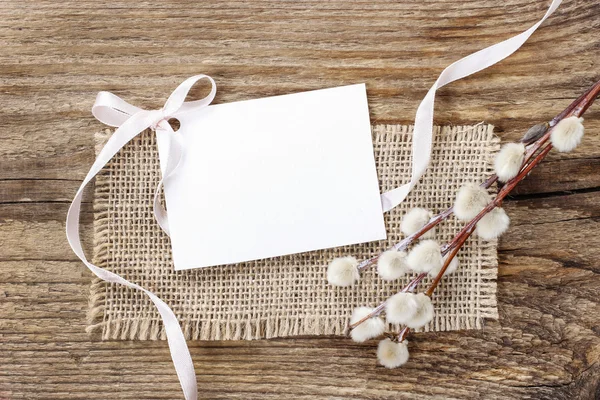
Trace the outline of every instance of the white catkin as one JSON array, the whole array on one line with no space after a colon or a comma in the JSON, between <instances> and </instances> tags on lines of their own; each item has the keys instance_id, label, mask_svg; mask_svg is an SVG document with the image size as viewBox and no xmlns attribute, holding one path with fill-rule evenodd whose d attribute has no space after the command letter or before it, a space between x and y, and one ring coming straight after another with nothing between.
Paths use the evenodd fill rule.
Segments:
<instances>
[{"instance_id":1,"label":"white catkin","mask_svg":"<svg viewBox=\"0 0 600 400\"><path fill-rule=\"evenodd\" d=\"M444 277L453 273L457 270L459 265L459 261L457 256L456 256L454 257L453 257L444 274ZM446 260L448 258L449 254L445 256L444 256L442 260L442 263L439 268L433 269L429 272L429 276L433 277L437 276Z\"/></svg>"},{"instance_id":2,"label":"white catkin","mask_svg":"<svg viewBox=\"0 0 600 400\"><path fill-rule=\"evenodd\" d=\"M490 211L490 212L483 216L476 226L476 234L484 240L492 240L502 235L508 228L510 224L510 219L506 213L502 208L496 207Z\"/></svg>"},{"instance_id":3,"label":"white catkin","mask_svg":"<svg viewBox=\"0 0 600 400\"><path fill-rule=\"evenodd\" d=\"M459 220L468 221L472 220L490 201L490 196L486 189L473 183L467 183L460 188L457 194L454 206L454 214Z\"/></svg>"},{"instance_id":4,"label":"white catkin","mask_svg":"<svg viewBox=\"0 0 600 400\"><path fill-rule=\"evenodd\" d=\"M560 152L569 152L576 148L580 143L585 131L583 123L584 119L576 116L572 116L562 120L553 128L551 135L551 141L553 146Z\"/></svg>"},{"instance_id":5,"label":"white catkin","mask_svg":"<svg viewBox=\"0 0 600 400\"><path fill-rule=\"evenodd\" d=\"M400 227L402 232L407 236L409 236L415 233L425 226L433 216L433 213L423 208L414 208L410 210L403 216ZM434 227L422 235L421 238L432 238L435 234L435 227Z\"/></svg>"},{"instance_id":6,"label":"white catkin","mask_svg":"<svg viewBox=\"0 0 600 400\"><path fill-rule=\"evenodd\" d=\"M406 255L405 251L389 250L382 253L379 257L377 265L377 270L380 277L385 280L395 280L406 274L410 270L406 262Z\"/></svg>"},{"instance_id":7,"label":"white catkin","mask_svg":"<svg viewBox=\"0 0 600 400\"><path fill-rule=\"evenodd\" d=\"M389 298L386 303L386 318L389 323L396 324L406 324L414 315L418 311L419 304L415 294L408 292L400 292Z\"/></svg>"},{"instance_id":8,"label":"white catkin","mask_svg":"<svg viewBox=\"0 0 600 400\"><path fill-rule=\"evenodd\" d=\"M408 343L406 340L400 343L391 340L388 338L381 341L378 346L377 355L378 362L383 366L391 369L399 367L406 363L409 358Z\"/></svg>"},{"instance_id":9,"label":"white catkin","mask_svg":"<svg viewBox=\"0 0 600 400\"><path fill-rule=\"evenodd\" d=\"M428 272L433 269L441 267L442 259L439 244L433 240L424 240L417 244L410 252L407 257L407 263L412 270L416 272Z\"/></svg>"},{"instance_id":10,"label":"white catkin","mask_svg":"<svg viewBox=\"0 0 600 400\"><path fill-rule=\"evenodd\" d=\"M434 315L434 309L432 303L431 298L422 293L415 294L415 298L418 304L417 310L415 313L406 324L409 328L414 329L420 328L424 326L432 320Z\"/></svg>"},{"instance_id":11,"label":"white catkin","mask_svg":"<svg viewBox=\"0 0 600 400\"><path fill-rule=\"evenodd\" d=\"M495 157L495 171L500 181L505 182L517 176L523 163L526 149L524 143L506 143Z\"/></svg>"},{"instance_id":12,"label":"white catkin","mask_svg":"<svg viewBox=\"0 0 600 400\"><path fill-rule=\"evenodd\" d=\"M380 317L371 317L351 330L350 334L353 341L358 342L362 342L379 336L383 334L385 330L385 323ZM359 307L354 309L350 322L352 324L356 323L368 315L373 311L373 308L365 307Z\"/></svg>"},{"instance_id":13,"label":"white catkin","mask_svg":"<svg viewBox=\"0 0 600 400\"><path fill-rule=\"evenodd\" d=\"M329 283L335 286L350 286L360 279L360 274L357 267L358 263L355 257L341 257L333 260L328 267L327 274L327 279Z\"/></svg>"}]
</instances>

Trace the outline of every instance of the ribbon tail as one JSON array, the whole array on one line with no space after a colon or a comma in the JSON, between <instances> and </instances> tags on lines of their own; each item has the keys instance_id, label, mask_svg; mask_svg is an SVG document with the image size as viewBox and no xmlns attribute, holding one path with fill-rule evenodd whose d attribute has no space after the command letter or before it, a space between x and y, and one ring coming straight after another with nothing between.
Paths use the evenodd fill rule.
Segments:
<instances>
[{"instance_id":1,"label":"ribbon tail","mask_svg":"<svg viewBox=\"0 0 600 400\"><path fill-rule=\"evenodd\" d=\"M170 236L168 217L167 210L163 206L160 200L162 190L164 181L164 178L159 181L155 190L153 201L153 213L154 217L160 228L164 231L167 236Z\"/></svg>"},{"instance_id":2,"label":"ribbon tail","mask_svg":"<svg viewBox=\"0 0 600 400\"><path fill-rule=\"evenodd\" d=\"M144 292L154 304L162 317L173 362L186 400L197 400L197 385L195 372L191 356L182 331L176 316L167 304L150 291L138 285L133 283L114 273L99 267L89 262L84 253L79 233L80 213L83 191L85 187L100 171L113 156L128 142L152 124L151 112L139 112L130 118L116 130L100 153L77 192L67 214L66 225L66 235L71 248L91 272L104 281L123 285Z\"/></svg>"},{"instance_id":3,"label":"ribbon tail","mask_svg":"<svg viewBox=\"0 0 600 400\"><path fill-rule=\"evenodd\" d=\"M170 237L170 232L168 218L168 213L162 204L161 199L161 195L164 184L168 179L176 171L180 164L183 156L181 141L181 134L174 132L169 124L165 122L160 124L156 131L157 141L159 145L160 153L162 177L157 186L154 193L153 204L153 211L155 219L162 230Z\"/></svg>"},{"instance_id":4,"label":"ribbon tail","mask_svg":"<svg viewBox=\"0 0 600 400\"><path fill-rule=\"evenodd\" d=\"M384 193L381 196L383 211L389 211L402 202L424 174L429 164L431 155L433 130L433 119L435 94L438 89L450 83L468 76L495 64L509 56L520 48L543 22L558 8L563 0L553 0L543 18L527 30L520 34L471 54L455 62L444 69L419 106L416 114L413 134L412 153L412 170L410 182L402 186Z\"/></svg>"},{"instance_id":5,"label":"ribbon tail","mask_svg":"<svg viewBox=\"0 0 600 400\"><path fill-rule=\"evenodd\" d=\"M164 162L163 176L156 189L154 197L154 211L155 217L162 229L169 233L167 213L160 203L159 198L163 183L177 167L181 159L181 148L176 135L166 120L172 115L205 107L215 98L216 86L213 79L205 75L197 75L186 80L172 93L162 110L146 111L133 106L112 93L100 92L92 109L94 116L106 125L118 127L98 156L77 192L67 214L66 233L69 244L75 253L93 274L105 281L123 285L144 292L156 307L162 318L174 366L186 400L196 400L198 395L196 376L191 356L182 330L176 316L167 304L150 291L88 261L84 253L79 234L80 211L83 191L85 187L126 143L149 127L156 126L157 140L165 140L169 142L168 149ZM185 98L191 87L200 79L207 79L211 84L211 92L203 99L193 102L185 103Z\"/></svg>"}]
</instances>

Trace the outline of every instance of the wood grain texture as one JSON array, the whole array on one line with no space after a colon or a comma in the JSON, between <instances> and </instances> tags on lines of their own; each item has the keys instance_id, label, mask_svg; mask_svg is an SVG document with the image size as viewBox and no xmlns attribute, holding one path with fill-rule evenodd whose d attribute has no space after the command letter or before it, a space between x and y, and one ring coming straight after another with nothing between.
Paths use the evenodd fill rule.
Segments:
<instances>
[{"instance_id":1,"label":"wood grain texture","mask_svg":"<svg viewBox=\"0 0 600 400\"><path fill-rule=\"evenodd\" d=\"M64 237L64 220L69 201L93 160L93 133L102 127L89 114L97 90L111 90L137 105L157 109L180 81L193 74L206 73L216 78L219 88L217 103L366 81L373 123L411 123L418 103L444 67L464 55L525 30L542 16L549 2L545 0L451 0L370 1L349 0L293 2L271 1L31 1L3 0L0 9L0 399L173 399L182 397L165 342L102 342L85 334L89 274L72 253ZM582 146L568 155L553 154L524 182L506 207L514 223L501 243L498 294L500 320L488 323L483 331L419 334L411 338L411 362L400 371L376 367L374 342L359 346L340 338L308 338L246 342L190 342L203 399L396 399L400 398L521 399L600 399L600 239L598 235L600 212L600 105L594 106L586 116L587 135ZM517 138L532 124L552 117L600 76L600 3L587 0L567 0L521 50L500 64L441 90L436 101L436 124L472 124L483 120L495 124L504 140ZM88 249L92 216L89 196L82 215Z\"/></svg>"}]
</instances>

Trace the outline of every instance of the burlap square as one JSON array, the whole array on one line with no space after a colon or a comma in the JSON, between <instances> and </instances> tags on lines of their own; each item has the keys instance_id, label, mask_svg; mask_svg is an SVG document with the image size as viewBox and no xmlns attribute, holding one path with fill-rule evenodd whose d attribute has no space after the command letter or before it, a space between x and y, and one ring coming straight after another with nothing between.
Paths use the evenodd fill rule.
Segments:
<instances>
[{"instance_id":1,"label":"burlap square","mask_svg":"<svg viewBox=\"0 0 600 400\"><path fill-rule=\"evenodd\" d=\"M170 305L180 320L187 338L208 340L227 339L254 339L306 335L346 335L349 315L354 307L362 305L374 306L401 288L409 278L391 283L380 280L373 269L363 273L360 284L352 288L334 288L326 284L326 266L332 258L343 255L353 255L360 259L369 257L402 239L399 227L401 216L411 207L422 206L437 212L450 206L458 186L467 181L480 182L492 173L492 159L499 146L491 125L435 128L432 163L426 175L402 205L386 214L387 241L312 252L227 266L175 272L172 265L169 239L159 228L152 216L152 195L160 173L154 134L146 132L135 139L119 153L96 179L94 207L95 244L93 258L95 263L151 290ZM444 280L434 296L436 318L424 329L440 331L481 328L485 318L498 318L496 305L497 243L471 238L459 254L461 264L457 272ZM89 331L100 330L104 339L165 339L159 315L145 294L120 286L94 281L91 288ZM373 129L373 142L381 190L386 191L409 181L412 126L376 125ZM436 237L442 242L448 241L463 224L453 218L439 226ZM98 148L104 144L110 131L97 134Z\"/></svg>"}]
</instances>

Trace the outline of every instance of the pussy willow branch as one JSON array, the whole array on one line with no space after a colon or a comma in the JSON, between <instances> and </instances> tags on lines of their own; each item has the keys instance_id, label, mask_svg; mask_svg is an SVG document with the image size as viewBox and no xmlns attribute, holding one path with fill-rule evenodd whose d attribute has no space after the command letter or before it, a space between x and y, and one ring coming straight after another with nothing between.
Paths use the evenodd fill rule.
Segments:
<instances>
[{"instance_id":1,"label":"pussy willow branch","mask_svg":"<svg viewBox=\"0 0 600 400\"><path fill-rule=\"evenodd\" d=\"M472 233L478 221L486 214L496 207L500 205L506 196L543 160L553 147L551 143L546 144L530 163L531 158L549 139L555 126L560 120L572 116L581 117L593 103L600 93L600 81L598 81L587 91L573 102L549 123L549 128L543 136L538 139L528 151L525 157L522 168L518 175L506 183L499 191L496 197L472 220L465 226L445 248L445 250L454 249L451 254L447 257L441 269L425 293L430 297L438 285L452 259L466 240Z\"/></svg>"},{"instance_id":2,"label":"pussy willow branch","mask_svg":"<svg viewBox=\"0 0 600 400\"><path fill-rule=\"evenodd\" d=\"M547 124L549 128L542 137L536 140L531 147L529 147L524 159L523 164L526 165L536 151L537 152L549 139L554 126L563 119L571 116L575 116L579 117L585 113L600 93L600 81L598 81L579 97L575 100L564 110L550 121Z\"/></svg>"},{"instance_id":3,"label":"pussy willow branch","mask_svg":"<svg viewBox=\"0 0 600 400\"><path fill-rule=\"evenodd\" d=\"M554 128L559 121L565 118L572 116L581 117L593 103L600 93L600 80L585 93L572 103L562 112L549 123L549 128L545 134L539 138L527 153L520 173L502 187L493 201L489 204L471 221L455 236L454 240L446 246L446 250L452 249L451 253L446 259L441 269L425 293L429 297L433 294L450 263L464 243L474 230L478 221L486 214L501 204L504 198L546 157L553 147L551 143L542 148L532 161L528 163L535 152L543 146L549 139ZM410 332L410 328L406 327L398 334L397 341L402 342Z\"/></svg>"},{"instance_id":4,"label":"pussy willow branch","mask_svg":"<svg viewBox=\"0 0 600 400\"><path fill-rule=\"evenodd\" d=\"M552 148L552 144L547 144L530 163L526 165L516 177L511 180L499 191L497 195L479 214L466 224L463 228L446 247L447 252L451 250L450 254L446 259L439 273L438 273L425 293L427 296L431 296L433 292L437 287L450 262L467 239L471 235L475 228L477 223L489 212L500 205L505 197L512 191L517 184L527 176L532 169L542 161Z\"/></svg>"},{"instance_id":5,"label":"pussy willow branch","mask_svg":"<svg viewBox=\"0 0 600 400\"><path fill-rule=\"evenodd\" d=\"M423 235L443 221L450 217L453 213L453 207L451 207L429 219L429 222L416 232L394 245L391 249L401 251L405 249L413 243ZM360 270L365 269L378 261L380 254L375 256L361 262L357 267ZM484 181L480 186L487 189L498 180L497 176L494 174Z\"/></svg>"},{"instance_id":6,"label":"pussy willow branch","mask_svg":"<svg viewBox=\"0 0 600 400\"><path fill-rule=\"evenodd\" d=\"M528 147L520 173L514 178L506 183L499 191L496 197L447 244L442 248L442 257L450 252L441 269L425 293L428 297L433 294L450 263L465 242L475 229L477 223L483 216L502 203L503 199L514 189L516 185L526 177L532 169L542 161L552 148L551 144L546 145L531 161L533 156L549 139L552 131L558 122L565 118L572 116L579 117L585 113L600 93L600 80L549 122L547 131ZM420 230L393 247L398 250L403 250L414 241L452 214L454 208L450 208L434 217ZM369 314L348 327L352 329L369 319L381 313L385 307L387 300L380 304ZM400 292L413 291L427 274L421 273L406 285ZM495 174L484 182L481 186L486 188L498 180ZM378 260L379 255L364 261L358 266L363 268ZM398 340L402 341L411 330L406 327L399 333Z\"/></svg>"},{"instance_id":7,"label":"pussy willow branch","mask_svg":"<svg viewBox=\"0 0 600 400\"><path fill-rule=\"evenodd\" d=\"M549 143L543 149L530 163L526 165L516 177L506 183L506 185L499 191L497 196L476 216L463 227L450 242L445 245L442 250L442 257L449 253L446 258L442 267L425 293L429 298L433 294L450 263L462 246L474 231L479 220L493 209L497 207L502 201L514 188L520 181L524 179L535 166L548 154L552 147ZM385 307L387 300L379 305L369 314L360 320L350 325L350 329L352 329L370 318L379 314ZM413 291L421 280L428 274L422 272L400 291L402 292ZM407 328L402 330L401 336L398 337L401 342L410 330Z\"/></svg>"},{"instance_id":8,"label":"pussy willow branch","mask_svg":"<svg viewBox=\"0 0 600 400\"><path fill-rule=\"evenodd\" d=\"M600 81L599 81L576 99L566 108L549 122L545 123L547 129L544 135L536 140L525 144L528 145L527 152L524 158L524 165L528 162L536 151L549 139L549 131L559 122L568 116L575 115L574 109L578 106L579 110L578 116L582 115L592 103L594 98L598 95L598 91L600 88ZM429 222L418 231L402 240L391 248L400 251L405 249L414 242L431 229L449 217L453 214L453 207L451 207L431 218ZM359 263L357 267L359 271L367 268L378 261L380 254ZM497 174L493 174L481 184L481 187L488 188L498 180Z\"/></svg>"},{"instance_id":9,"label":"pussy willow branch","mask_svg":"<svg viewBox=\"0 0 600 400\"><path fill-rule=\"evenodd\" d=\"M477 222L485 215L499 205L506 196L513 190L516 185L528 175L531 170L543 160L552 148L552 144L547 144L537 155L519 174L505 185L493 201L488 204L480 213L463 228L447 246L445 250L451 250L450 254L446 259L440 271L436 276L427 290L425 294L430 297L438 286L443 276L451 261L456 255L462 246L471 235L475 229ZM409 328L405 327L398 336L399 342L403 341L410 332Z\"/></svg>"},{"instance_id":10,"label":"pussy willow branch","mask_svg":"<svg viewBox=\"0 0 600 400\"><path fill-rule=\"evenodd\" d=\"M542 148L532 161L528 163L535 152L543 146L549 139L554 128L559 121L565 118L573 116L581 117L594 101L600 93L600 80L592 88L574 102L564 111L551 121L550 127L544 135L538 139L532 147L528 151L521 170L517 176L507 182L499 191L496 197L474 218L465 226L445 248L445 250L454 249L450 255L445 261L444 264L425 294L431 296L438 284L454 256L473 231L478 221L486 214L500 205L505 197L516 187L518 183L525 179L530 172L534 168L543 160L553 147L551 143Z\"/></svg>"}]
</instances>

